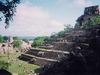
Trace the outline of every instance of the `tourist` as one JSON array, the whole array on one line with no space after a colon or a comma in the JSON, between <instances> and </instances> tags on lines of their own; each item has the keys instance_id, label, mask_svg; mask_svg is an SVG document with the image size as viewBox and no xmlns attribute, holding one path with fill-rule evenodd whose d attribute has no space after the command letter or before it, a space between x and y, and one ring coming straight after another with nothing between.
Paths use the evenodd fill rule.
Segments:
<instances>
[{"instance_id":1,"label":"tourist","mask_svg":"<svg viewBox=\"0 0 100 75\"><path fill-rule=\"evenodd\" d=\"M16 63L18 60L18 58L16 58Z\"/></svg>"},{"instance_id":2,"label":"tourist","mask_svg":"<svg viewBox=\"0 0 100 75\"><path fill-rule=\"evenodd\" d=\"M29 71L25 70L26 73Z\"/></svg>"},{"instance_id":3,"label":"tourist","mask_svg":"<svg viewBox=\"0 0 100 75\"><path fill-rule=\"evenodd\" d=\"M21 64L17 64L19 65L20 68L21 66Z\"/></svg>"},{"instance_id":4,"label":"tourist","mask_svg":"<svg viewBox=\"0 0 100 75\"><path fill-rule=\"evenodd\" d=\"M27 74L30 75L30 73Z\"/></svg>"},{"instance_id":5,"label":"tourist","mask_svg":"<svg viewBox=\"0 0 100 75\"><path fill-rule=\"evenodd\" d=\"M26 70L26 66L24 66L24 70Z\"/></svg>"},{"instance_id":6,"label":"tourist","mask_svg":"<svg viewBox=\"0 0 100 75\"><path fill-rule=\"evenodd\" d=\"M14 58L12 58L12 61L14 61Z\"/></svg>"},{"instance_id":7,"label":"tourist","mask_svg":"<svg viewBox=\"0 0 100 75\"><path fill-rule=\"evenodd\" d=\"M34 75L34 71L32 71L32 74Z\"/></svg>"},{"instance_id":8,"label":"tourist","mask_svg":"<svg viewBox=\"0 0 100 75\"><path fill-rule=\"evenodd\" d=\"M35 72L31 69L30 72L33 73Z\"/></svg>"},{"instance_id":9,"label":"tourist","mask_svg":"<svg viewBox=\"0 0 100 75\"><path fill-rule=\"evenodd\" d=\"M8 61L10 58L8 54L8 56Z\"/></svg>"},{"instance_id":10,"label":"tourist","mask_svg":"<svg viewBox=\"0 0 100 75\"><path fill-rule=\"evenodd\" d=\"M25 73L25 70L22 71Z\"/></svg>"},{"instance_id":11,"label":"tourist","mask_svg":"<svg viewBox=\"0 0 100 75\"><path fill-rule=\"evenodd\" d=\"M58 58L60 58L60 55L58 53Z\"/></svg>"},{"instance_id":12,"label":"tourist","mask_svg":"<svg viewBox=\"0 0 100 75\"><path fill-rule=\"evenodd\" d=\"M37 75L35 72L34 75Z\"/></svg>"}]
</instances>

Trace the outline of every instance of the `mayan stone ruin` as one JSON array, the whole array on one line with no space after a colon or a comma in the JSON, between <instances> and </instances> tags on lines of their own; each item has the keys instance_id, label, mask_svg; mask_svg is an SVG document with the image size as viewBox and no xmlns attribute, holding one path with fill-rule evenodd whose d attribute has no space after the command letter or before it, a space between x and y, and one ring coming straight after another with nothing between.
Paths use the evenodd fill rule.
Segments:
<instances>
[{"instance_id":1,"label":"mayan stone ruin","mask_svg":"<svg viewBox=\"0 0 100 75\"><path fill-rule=\"evenodd\" d=\"M76 21L77 22L75 26L75 29L80 29L84 24L84 23L92 18L100 15L100 9L99 5L97 5L95 6L85 7L84 12L84 14L79 17L78 18Z\"/></svg>"}]
</instances>

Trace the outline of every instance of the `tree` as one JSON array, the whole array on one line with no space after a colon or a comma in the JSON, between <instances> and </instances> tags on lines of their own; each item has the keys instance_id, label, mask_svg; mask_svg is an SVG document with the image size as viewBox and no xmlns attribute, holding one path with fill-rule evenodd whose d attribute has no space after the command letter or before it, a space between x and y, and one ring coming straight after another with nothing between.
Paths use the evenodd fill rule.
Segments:
<instances>
[{"instance_id":1,"label":"tree","mask_svg":"<svg viewBox=\"0 0 100 75\"><path fill-rule=\"evenodd\" d=\"M3 36L3 38L6 42L8 40L8 36Z\"/></svg>"},{"instance_id":2,"label":"tree","mask_svg":"<svg viewBox=\"0 0 100 75\"><path fill-rule=\"evenodd\" d=\"M20 0L0 0L0 12L4 15L5 19L6 26L4 27L7 28L8 28L11 21L13 21L13 18L14 14L16 11L17 4L21 3L20 2ZM2 21L3 17L2 15L0 18L0 21Z\"/></svg>"},{"instance_id":3,"label":"tree","mask_svg":"<svg viewBox=\"0 0 100 75\"><path fill-rule=\"evenodd\" d=\"M19 38L17 37L13 37L14 40L19 40Z\"/></svg>"},{"instance_id":4,"label":"tree","mask_svg":"<svg viewBox=\"0 0 100 75\"><path fill-rule=\"evenodd\" d=\"M48 41L50 38L51 37L45 36L44 39L44 41Z\"/></svg>"},{"instance_id":5,"label":"tree","mask_svg":"<svg viewBox=\"0 0 100 75\"><path fill-rule=\"evenodd\" d=\"M94 29L94 26L99 25L100 25L100 16L96 16L98 17L91 18L90 20L86 21L84 25L83 24L83 29L86 30L92 29L90 30Z\"/></svg>"},{"instance_id":6,"label":"tree","mask_svg":"<svg viewBox=\"0 0 100 75\"><path fill-rule=\"evenodd\" d=\"M93 19L88 20L85 24L84 23L83 29L88 29L92 28L92 27L94 23Z\"/></svg>"},{"instance_id":7,"label":"tree","mask_svg":"<svg viewBox=\"0 0 100 75\"><path fill-rule=\"evenodd\" d=\"M37 39L39 40L34 40L34 41L31 46L34 47L36 47L41 45L45 42L44 41L43 39Z\"/></svg>"},{"instance_id":8,"label":"tree","mask_svg":"<svg viewBox=\"0 0 100 75\"><path fill-rule=\"evenodd\" d=\"M54 38L54 37L58 36L58 33L54 32L53 32L50 37L50 38Z\"/></svg>"},{"instance_id":9,"label":"tree","mask_svg":"<svg viewBox=\"0 0 100 75\"><path fill-rule=\"evenodd\" d=\"M63 37L64 33L64 31L60 31L59 33L58 31L58 37Z\"/></svg>"},{"instance_id":10,"label":"tree","mask_svg":"<svg viewBox=\"0 0 100 75\"><path fill-rule=\"evenodd\" d=\"M0 69L3 69L8 70L10 65L12 64L9 62L5 62L4 60L0 60Z\"/></svg>"},{"instance_id":11,"label":"tree","mask_svg":"<svg viewBox=\"0 0 100 75\"><path fill-rule=\"evenodd\" d=\"M20 40L14 40L13 43L13 47L15 48L19 48L20 50L22 43Z\"/></svg>"},{"instance_id":12,"label":"tree","mask_svg":"<svg viewBox=\"0 0 100 75\"><path fill-rule=\"evenodd\" d=\"M46 36L42 36L44 37L38 37L34 39L34 41L31 46L34 47L40 46L41 45L45 42L49 40L50 38Z\"/></svg>"},{"instance_id":13,"label":"tree","mask_svg":"<svg viewBox=\"0 0 100 75\"><path fill-rule=\"evenodd\" d=\"M0 43L3 43L4 41L3 37L0 35Z\"/></svg>"},{"instance_id":14,"label":"tree","mask_svg":"<svg viewBox=\"0 0 100 75\"><path fill-rule=\"evenodd\" d=\"M74 28L70 25L72 24L66 24L68 25L64 24L64 28L65 26L64 30L65 32L70 31Z\"/></svg>"},{"instance_id":15,"label":"tree","mask_svg":"<svg viewBox=\"0 0 100 75\"><path fill-rule=\"evenodd\" d=\"M28 42L28 39L22 39L23 41Z\"/></svg>"}]
</instances>

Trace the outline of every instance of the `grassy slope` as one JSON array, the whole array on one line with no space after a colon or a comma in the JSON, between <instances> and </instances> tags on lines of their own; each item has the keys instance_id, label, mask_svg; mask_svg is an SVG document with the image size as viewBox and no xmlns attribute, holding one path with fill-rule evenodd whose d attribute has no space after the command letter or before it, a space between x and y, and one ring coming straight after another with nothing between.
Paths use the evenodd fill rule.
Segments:
<instances>
[{"instance_id":1,"label":"grassy slope","mask_svg":"<svg viewBox=\"0 0 100 75\"><path fill-rule=\"evenodd\" d=\"M23 74L24 66L25 66L27 71L28 71L29 74L30 70L35 70L33 71L38 72L40 67L36 65L30 64L27 63L27 62L19 60L17 61L12 61L12 58L16 59L16 57L17 57L22 53L15 53L8 55L10 56L10 60L8 60L8 58L6 54L1 54L0 56L0 60L9 61L11 62L11 66L10 66L8 71L10 71L12 73L16 73L20 75L26 75L28 74ZM22 61L22 67L19 67L18 64L20 64Z\"/></svg>"}]
</instances>

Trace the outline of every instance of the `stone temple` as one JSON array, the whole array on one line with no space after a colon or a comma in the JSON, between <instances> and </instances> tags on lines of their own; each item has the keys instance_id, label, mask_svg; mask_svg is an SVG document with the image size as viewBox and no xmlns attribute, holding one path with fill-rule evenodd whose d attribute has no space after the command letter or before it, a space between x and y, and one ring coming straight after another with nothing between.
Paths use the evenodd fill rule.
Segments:
<instances>
[{"instance_id":1,"label":"stone temple","mask_svg":"<svg viewBox=\"0 0 100 75\"><path fill-rule=\"evenodd\" d=\"M79 17L78 18L76 21L77 22L75 26L75 29L80 29L84 24L84 23L92 18L97 16L100 15L100 9L99 5L97 5L93 6L85 7L84 12L84 14Z\"/></svg>"},{"instance_id":2,"label":"stone temple","mask_svg":"<svg viewBox=\"0 0 100 75\"><path fill-rule=\"evenodd\" d=\"M84 15L99 15L100 14L100 10L99 5L94 6L86 7L85 6Z\"/></svg>"}]
</instances>

